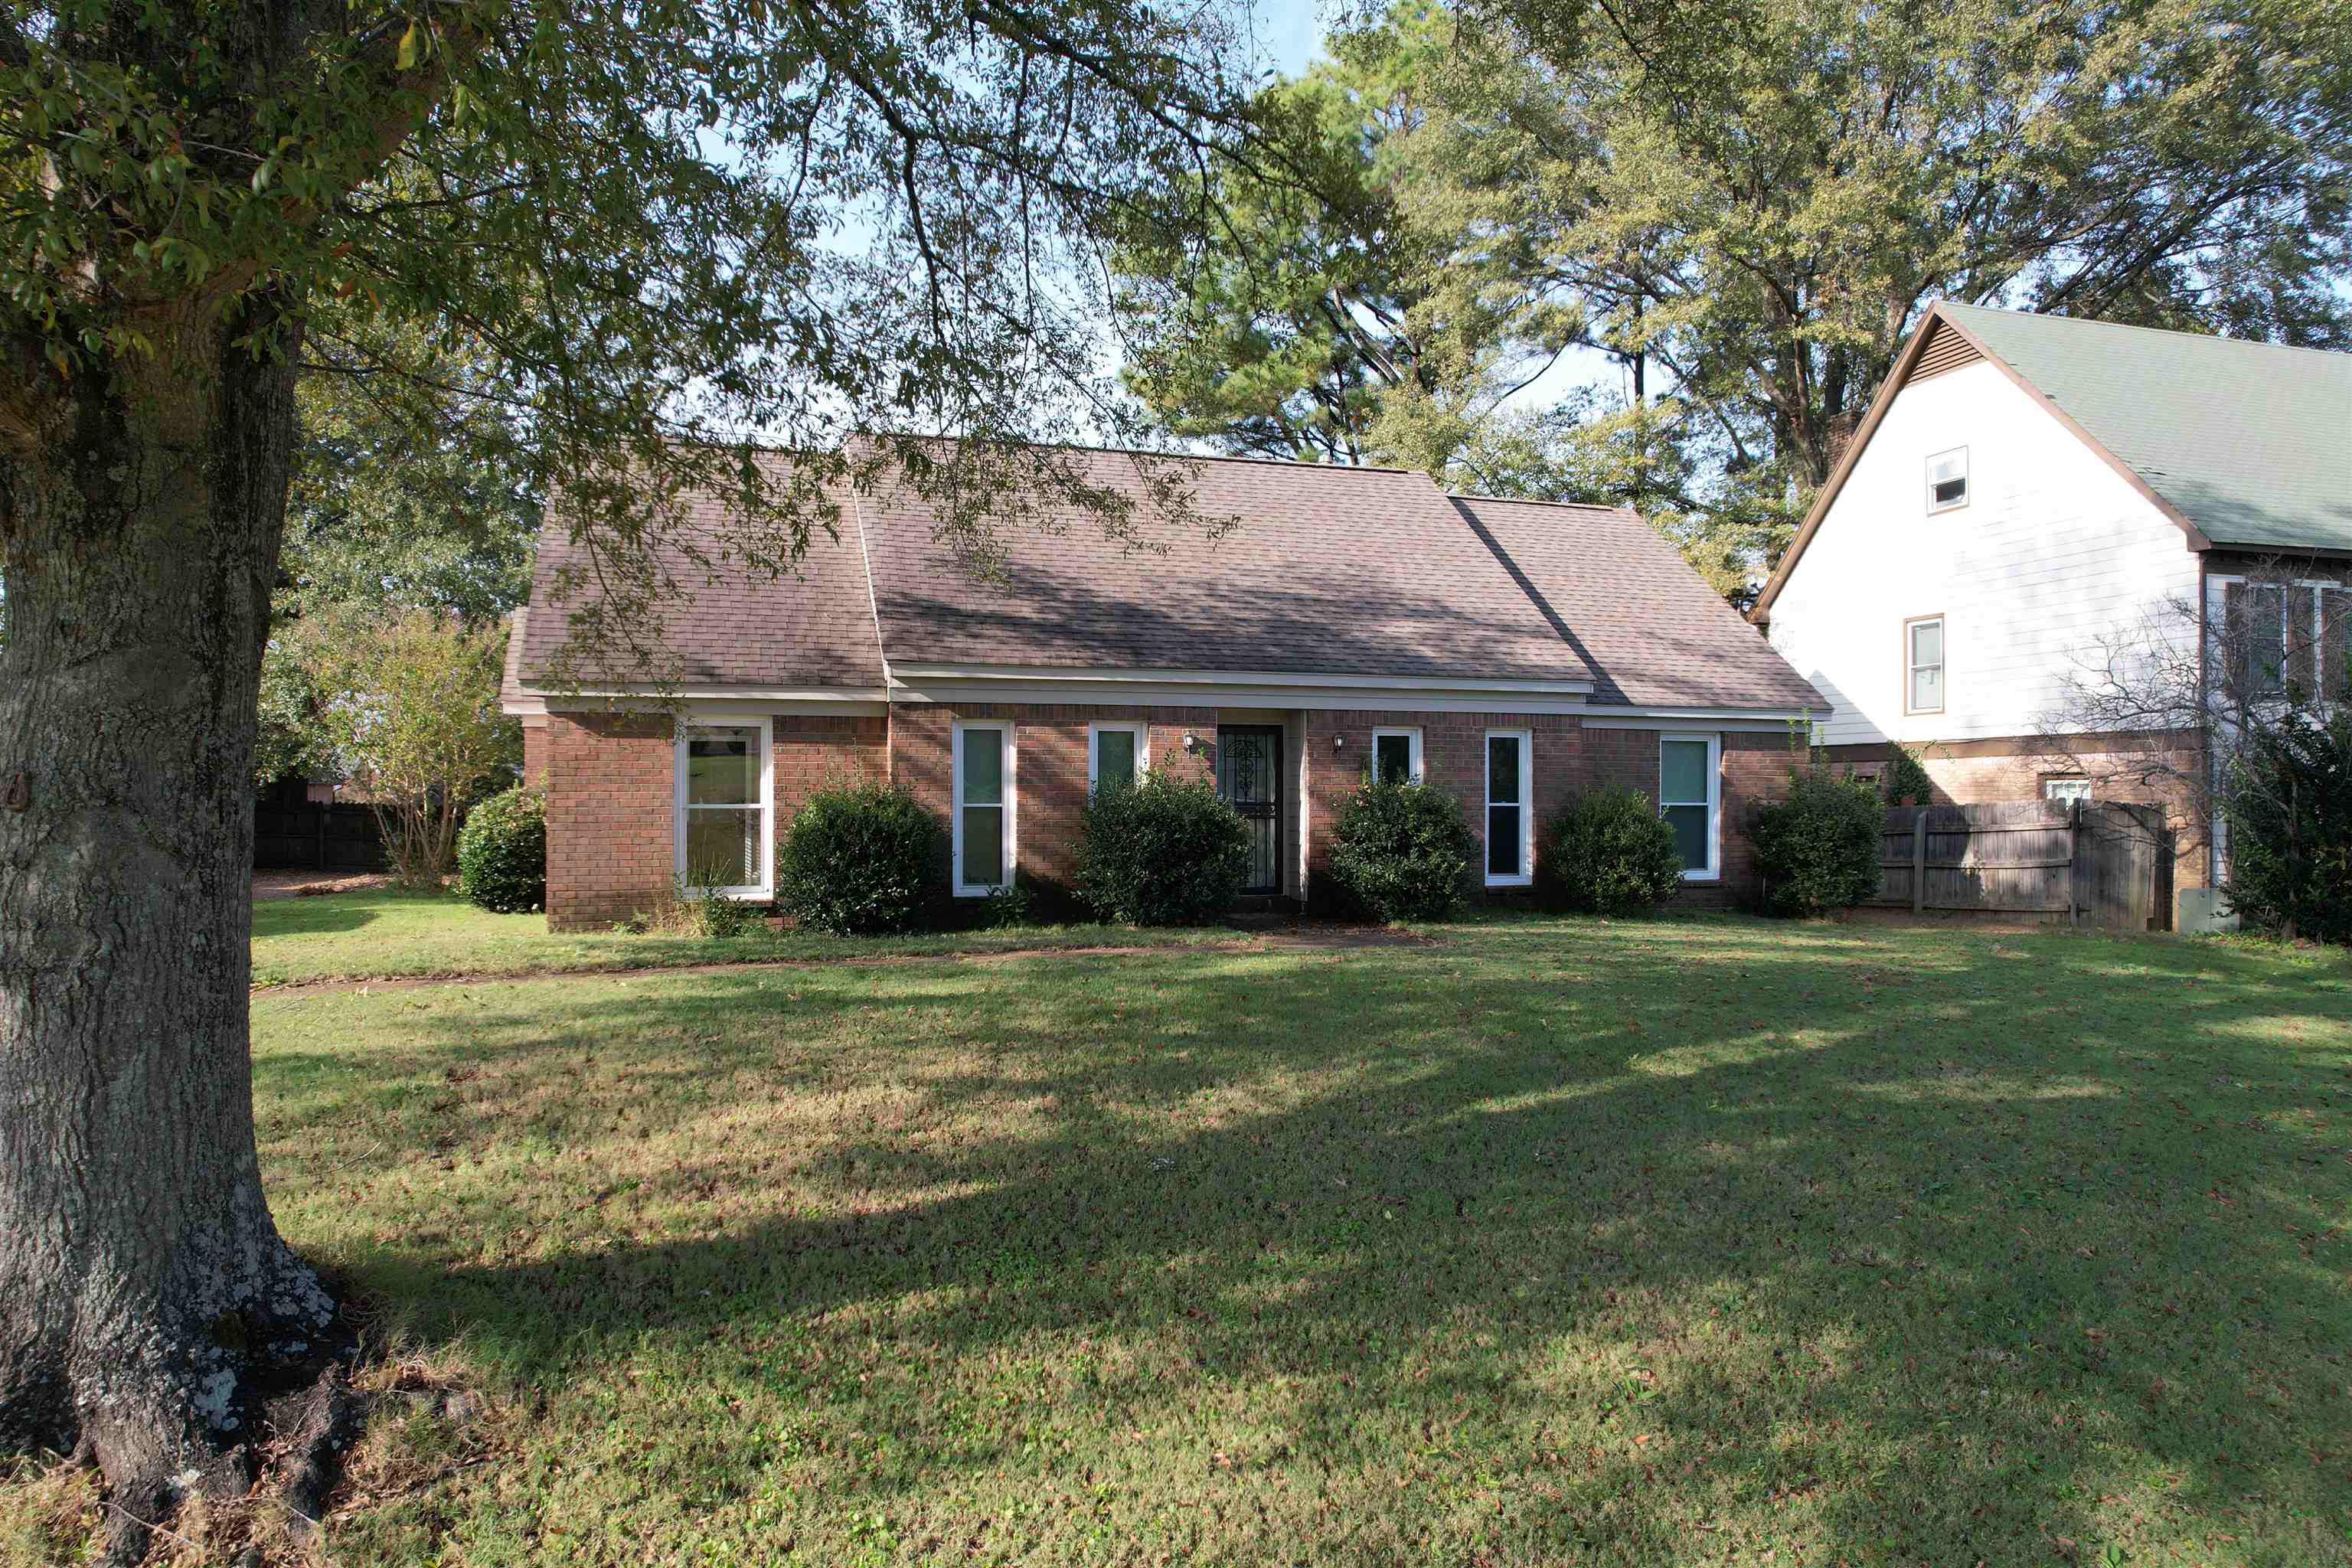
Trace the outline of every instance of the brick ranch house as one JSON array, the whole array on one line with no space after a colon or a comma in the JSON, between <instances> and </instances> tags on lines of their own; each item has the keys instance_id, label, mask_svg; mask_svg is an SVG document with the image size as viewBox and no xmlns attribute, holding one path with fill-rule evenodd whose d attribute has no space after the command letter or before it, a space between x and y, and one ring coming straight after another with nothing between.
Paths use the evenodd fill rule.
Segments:
<instances>
[{"instance_id":1,"label":"brick ranch house","mask_svg":"<svg viewBox=\"0 0 2352 1568\"><path fill-rule=\"evenodd\" d=\"M1755 891L1744 808L1784 784L1791 729L1828 704L1645 524L1624 510L1449 496L1418 472L1202 458L1187 479L1202 516L1236 519L1229 531L1172 531L1148 550L1123 548L1082 518L1059 531L1006 530L1003 582L982 582L948 557L934 514L899 486L845 499L837 542L819 534L794 574L723 576L665 609L672 710L654 706L657 687L614 679L567 690L541 680L571 624L552 588L576 549L558 525L541 533L532 605L515 618L503 703L525 724L527 776L547 789L550 925L578 930L628 916L698 870L745 900L772 897L776 840L811 792L828 778L887 781L908 790L952 829L941 890L978 899L1016 874L1050 889L1069 881L1087 790L1107 773L1150 766L1213 778L1252 825L1251 895L1303 906L1322 894L1334 817L1370 766L1424 778L1457 796L1482 845L1483 885L1504 897L1533 886L1541 826L1580 791L1623 784L1658 801L1682 841L1691 894L1710 902L1744 901ZM1132 456L1085 453L1093 483L1138 486Z\"/></svg>"}]
</instances>

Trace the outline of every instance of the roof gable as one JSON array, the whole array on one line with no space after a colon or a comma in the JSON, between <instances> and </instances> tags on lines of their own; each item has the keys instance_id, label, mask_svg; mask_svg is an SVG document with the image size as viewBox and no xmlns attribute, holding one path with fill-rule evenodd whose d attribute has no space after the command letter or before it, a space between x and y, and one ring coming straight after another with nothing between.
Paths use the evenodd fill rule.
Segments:
<instances>
[{"instance_id":1,"label":"roof gable","mask_svg":"<svg viewBox=\"0 0 2352 1568\"><path fill-rule=\"evenodd\" d=\"M2352 355L1937 300L1912 335L1750 614L1764 618L1887 412L1909 383L1985 360L1991 363L2186 531L2191 549L2220 543L2256 549L2352 552Z\"/></svg>"}]
</instances>

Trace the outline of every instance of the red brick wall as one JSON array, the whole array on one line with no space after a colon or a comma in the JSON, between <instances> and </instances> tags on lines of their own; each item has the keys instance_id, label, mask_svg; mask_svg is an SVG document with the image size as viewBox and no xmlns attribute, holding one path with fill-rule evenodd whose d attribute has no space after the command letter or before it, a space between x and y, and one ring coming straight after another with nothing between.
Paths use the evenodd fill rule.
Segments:
<instances>
[{"instance_id":1,"label":"red brick wall","mask_svg":"<svg viewBox=\"0 0 2352 1568\"><path fill-rule=\"evenodd\" d=\"M1751 846L1745 829L1749 813L1758 802L1785 795L1789 768L1794 760L1786 734L1730 731L1720 734L1721 785L1720 882L1685 884L1684 902L1705 907L1747 907L1754 903L1759 881ZM1660 730L1588 729L1584 733L1586 758L1585 787L1631 787L1655 801L1658 793Z\"/></svg>"},{"instance_id":2,"label":"red brick wall","mask_svg":"<svg viewBox=\"0 0 2352 1568\"><path fill-rule=\"evenodd\" d=\"M522 784L526 788L545 789L546 773L548 754L548 718L542 715L531 715L521 719L522 757Z\"/></svg>"},{"instance_id":3,"label":"red brick wall","mask_svg":"<svg viewBox=\"0 0 2352 1568\"><path fill-rule=\"evenodd\" d=\"M549 780L549 919L552 930L593 929L649 909L668 894L676 869L674 731L667 717L551 714L543 744ZM887 721L881 717L778 715L772 719L775 829L780 836L813 790L828 782L882 781L887 774Z\"/></svg>"},{"instance_id":4,"label":"red brick wall","mask_svg":"<svg viewBox=\"0 0 2352 1568\"><path fill-rule=\"evenodd\" d=\"M1008 720L1013 726L1016 865L1020 871L1053 889L1068 888L1075 874L1075 857L1087 788L1088 725L1098 722L1147 723L1150 765L1185 776L1206 775L1216 723L1215 710L1028 704L904 704L892 710L888 767L892 777L945 825L952 812L952 732L958 721ZM1202 747L1188 754L1181 744L1187 731L1195 734ZM939 871L943 885L949 869L943 863Z\"/></svg>"},{"instance_id":5,"label":"red brick wall","mask_svg":"<svg viewBox=\"0 0 2352 1568\"><path fill-rule=\"evenodd\" d=\"M668 888L675 868L673 731L667 717L551 713L547 725L548 811L548 917L551 930L589 930L630 916Z\"/></svg>"},{"instance_id":6,"label":"red brick wall","mask_svg":"<svg viewBox=\"0 0 2352 1568\"><path fill-rule=\"evenodd\" d=\"M1487 730L1531 730L1534 803L1538 847L1545 828L1577 788L1582 767L1580 722L1577 716L1485 712L1314 710L1306 713L1305 757L1309 810L1307 858L1308 897L1315 897L1317 879L1328 874L1331 826L1370 764L1375 729L1419 728L1422 731L1424 780L1456 797L1484 852L1485 836L1485 743Z\"/></svg>"}]
</instances>

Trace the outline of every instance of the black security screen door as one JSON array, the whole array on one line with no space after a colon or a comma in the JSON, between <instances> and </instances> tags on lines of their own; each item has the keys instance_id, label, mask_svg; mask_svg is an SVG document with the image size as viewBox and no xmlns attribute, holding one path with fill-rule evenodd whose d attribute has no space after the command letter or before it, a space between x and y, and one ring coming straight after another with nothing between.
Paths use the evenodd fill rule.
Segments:
<instances>
[{"instance_id":1,"label":"black security screen door","mask_svg":"<svg viewBox=\"0 0 2352 1568\"><path fill-rule=\"evenodd\" d=\"M1217 777L1219 795L1240 813L1249 826L1253 848L1245 893L1278 894L1283 890L1282 858L1282 729L1277 726L1221 727L1218 732Z\"/></svg>"}]
</instances>

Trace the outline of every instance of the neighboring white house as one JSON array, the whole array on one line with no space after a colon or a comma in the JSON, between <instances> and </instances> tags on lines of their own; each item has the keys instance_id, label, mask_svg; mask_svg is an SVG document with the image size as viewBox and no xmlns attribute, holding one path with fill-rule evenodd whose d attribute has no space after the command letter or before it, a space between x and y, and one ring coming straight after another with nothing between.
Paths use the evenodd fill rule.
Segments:
<instances>
[{"instance_id":1,"label":"neighboring white house","mask_svg":"<svg viewBox=\"0 0 2352 1568\"><path fill-rule=\"evenodd\" d=\"M2342 590L2352 558L2352 355L1938 302L1913 335L1752 614L1777 649L1834 704L1816 740L1859 771L1875 770L1899 743L1920 756L1940 794L1963 803L2077 796L2095 788L2100 737L2052 734L2090 649L2170 602L2227 613L2229 582L2251 574L2287 581L2285 593L2244 601L2293 634L2338 645L2352 626L2352 595ZM2115 751L2200 747L2198 737L2180 731L2113 735ZM2188 883L2206 879L2192 856Z\"/></svg>"}]
</instances>

